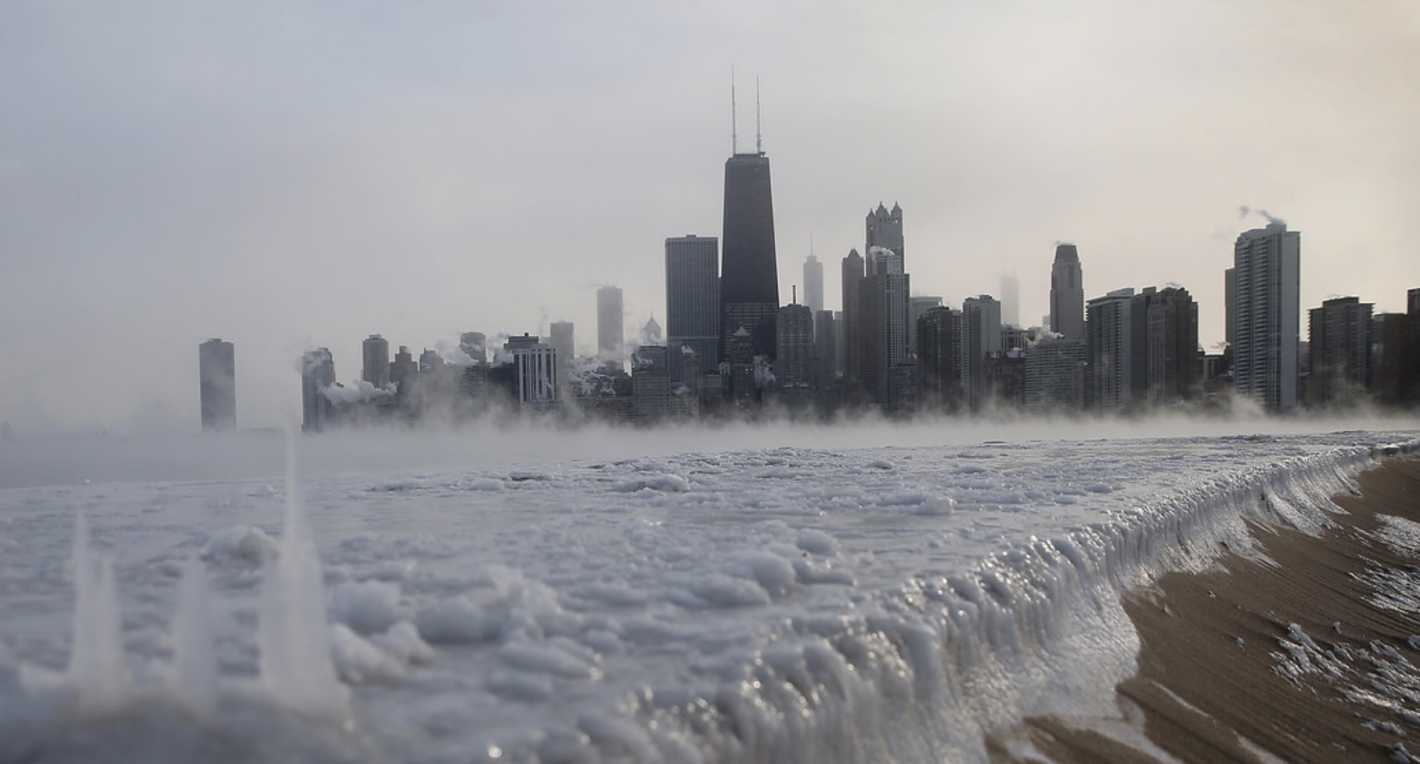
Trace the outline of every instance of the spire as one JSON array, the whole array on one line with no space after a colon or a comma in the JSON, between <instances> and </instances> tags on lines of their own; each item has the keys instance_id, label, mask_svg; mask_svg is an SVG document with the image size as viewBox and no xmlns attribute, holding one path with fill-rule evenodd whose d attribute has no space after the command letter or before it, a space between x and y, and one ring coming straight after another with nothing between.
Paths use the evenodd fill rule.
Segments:
<instances>
[{"instance_id":1,"label":"spire","mask_svg":"<svg viewBox=\"0 0 1420 764\"><path fill-rule=\"evenodd\" d=\"M756 76L756 152L763 155L762 142L762 135L760 127L760 97L759 78Z\"/></svg>"},{"instance_id":2,"label":"spire","mask_svg":"<svg viewBox=\"0 0 1420 764\"><path fill-rule=\"evenodd\" d=\"M732 155L737 153L736 107L734 68L732 64L731 71L731 104L732 126Z\"/></svg>"},{"instance_id":3,"label":"spire","mask_svg":"<svg viewBox=\"0 0 1420 764\"><path fill-rule=\"evenodd\" d=\"M797 304L797 284L791 286L792 296L791 300L792 304Z\"/></svg>"},{"instance_id":4,"label":"spire","mask_svg":"<svg viewBox=\"0 0 1420 764\"><path fill-rule=\"evenodd\" d=\"M810 251L809 253L810 257L814 256L814 251L813 234L814 233L810 232L809 237L810 241L809 242L809 247Z\"/></svg>"}]
</instances>

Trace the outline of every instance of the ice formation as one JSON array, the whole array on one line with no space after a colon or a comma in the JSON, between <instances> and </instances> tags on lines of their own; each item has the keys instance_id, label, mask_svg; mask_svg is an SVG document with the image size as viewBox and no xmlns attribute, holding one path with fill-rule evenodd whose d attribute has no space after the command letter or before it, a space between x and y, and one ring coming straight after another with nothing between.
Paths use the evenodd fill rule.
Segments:
<instances>
[{"instance_id":1,"label":"ice formation","mask_svg":"<svg viewBox=\"0 0 1420 764\"><path fill-rule=\"evenodd\" d=\"M144 729L167 729L154 693L207 721L181 734L247 740L268 758L468 760L471 750L510 760L790 761L983 759L982 732L1030 714L1113 705L1112 685L1133 671L1138 639L1119 605L1119 593L1165 570L1206 566L1221 546L1252 554L1247 520L1319 531L1337 509L1329 497L1355 489L1354 475L1386 454L1413 451L1420 442L1363 434L989 443L950 448L774 449L454 472L341 476L300 483L292 449L284 495L238 483L107 485L0 490L0 515L31 540L0 559L0 609L18 614L0 626L0 739L37 741L56 734L55 715L95 727L70 745L134 744L103 723L120 712ZM39 588L22 610L14 581L31 581L69 531L54 519L70 506L90 507L125 574L115 588L112 559L96 560L82 515L75 536L72 633L64 587ZM43 687L17 687L7 665L61 666L65 655L48 646L74 634L66 679L78 701L67 710L51 710ZM1277 645L1279 672L1327 671L1336 659L1298 627ZM309 497L327 550L318 555L302 493ZM130 758L162 758L164 736L147 741ZM168 686L133 668L170 662ZM284 527L274 543L261 527L284 508ZM1394 523L1382 532L1400 544L1413 529Z\"/></svg>"}]
</instances>

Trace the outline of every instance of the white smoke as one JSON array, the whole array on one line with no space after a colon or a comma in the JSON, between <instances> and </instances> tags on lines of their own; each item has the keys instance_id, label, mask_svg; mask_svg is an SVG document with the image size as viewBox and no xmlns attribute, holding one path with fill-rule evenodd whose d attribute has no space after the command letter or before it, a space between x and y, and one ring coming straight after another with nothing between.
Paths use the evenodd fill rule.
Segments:
<instances>
[{"instance_id":1,"label":"white smoke","mask_svg":"<svg viewBox=\"0 0 1420 764\"><path fill-rule=\"evenodd\" d=\"M391 397L396 394L396 388L392 385L380 388L365 380L357 380L346 386L337 383L323 388L320 392L332 403L338 405L352 404L364 401Z\"/></svg>"},{"instance_id":2,"label":"white smoke","mask_svg":"<svg viewBox=\"0 0 1420 764\"><path fill-rule=\"evenodd\" d=\"M1267 209L1256 209L1252 208L1247 205L1240 205L1238 209L1240 220L1246 218L1250 215L1255 213L1265 219L1268 224L1277 224L1285 226L1286 224L1285 220L1272 214Z\"/></svg>"}]
</instances>

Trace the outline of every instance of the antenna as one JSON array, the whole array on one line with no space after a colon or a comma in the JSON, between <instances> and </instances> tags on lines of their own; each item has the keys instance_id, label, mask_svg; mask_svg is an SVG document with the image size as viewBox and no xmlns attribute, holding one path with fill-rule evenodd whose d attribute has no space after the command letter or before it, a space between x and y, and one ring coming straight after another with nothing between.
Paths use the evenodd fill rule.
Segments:
<instances>
[{"instance_id":1,"label":"antenna","mask_svg":"<svg viewBox=\"0 0 1420 764\"><path fill-rule=\"evenodd\" d=\"M809 235L810 242L810 253L809 251L810 256L814 256L814 249L813 234L812 231Z\"/></svg>"},{"instance_id":2,"label":"antenna","mask_svg":"<svg viewBox=\"0 0 1420 764\"><path fill-rule=\"evenodd\" d=\"M735 85L734 68L732 64L731 71L731 89L732 123L732 155L737 153L736 109Z\"/></svg>"},{"instance_id":3,"label":"antenna","mask_svg":"<svg viewBox=\"0 0 1420 764\"><path fill-rule=\"evenodd\" d=\"M797 304L797 285L791 285L792 295L792 304Z\"/></svg>"},{"instance_id":4,"label":"antenna","mask_svg":"<svg viewBox=\"0 0 1420 764\"><path fill-rule=\"evenodd\" d=\"M756 76L756 152L763 155L762 144L762 136L760 128L760 95L759 78Z\"/></svg>"}]
</instances>

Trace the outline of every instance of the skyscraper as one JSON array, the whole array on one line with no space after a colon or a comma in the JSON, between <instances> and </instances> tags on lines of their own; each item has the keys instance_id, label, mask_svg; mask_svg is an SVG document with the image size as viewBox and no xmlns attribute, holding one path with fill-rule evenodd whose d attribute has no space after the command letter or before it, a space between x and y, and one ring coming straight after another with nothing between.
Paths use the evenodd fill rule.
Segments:
<instances>
[{"instance_id":1,"label":"skyscraper","mask_svg":"<svg viewBox=\"0 0 1420 764\"><path fill-rule=\"evenodd\" d=\"M400 345L394 359L390 366L390 382L396 386L397 392L402 396L408 395L418 374L418 367L408 347Z\"/></svg>"},{"instance_id":2,"label":"skyscraper","mask_svg":"<svg viewBox=\"0 0 1420 764\"><path fill-rule=\"evenodd\" d=\"M668 347L660 345L640 345L632 358L632 411L635 418L642 421L650 421L664 417L670 412L671 392L668 365Z\"/></svg>"},{"instance_id":3,"label":"skyscraper","mask_svg":"<svg viewBox=\"0 0 1420 764\"><path fill-rule=\"evenodd\" d=\"M846 353L846 342L844 310L833 311L834 349L835 364L834 368L835 374L840 376L845 375Z\"/></svg>"},{"instance_id":4,"label":"skyscraper","mask_svg":"<svg viewBox=\"0 0 1420 764\"><path fill-rule=\"evenodd\" d=\"M372 334L362 342L362 379L378 388L385 388L389 383L390 360L388 341L378 334Z\"/></svg>"},{"instance_id":5,"label":"skyscraper","mask_svg":"<svg viewBox=\"0 0 1420 764\"><path fill-rule=\"evenodd\" d=\"M837 338L838 334L835 324L834 312L829 310L821 310L813 313L814 321L813 330L816 384L821 389L827 387L834 379L837 367Z\"/></svg>"},{"instance_id":6,"label":"skyscraper","mask_svg":"<svg viewBox=\"0 0 1420 764\"><path fill-rule=\"evenodd\" d=\"M1191 398L1198 392L1198 306L1187 290L1179 287L1168 287L1159 291L1148 304L1145 320L1147 324L1146 359L1147 369L1146 380L1149 399L1154 403L1166 403Z\"/></svg>"},{"instance_id":7,"label":"skyscraper","mask_svg":"<svg viewBox=\"0 0 1420 764\"><path fill-rule=\"evenodd\" d=\"M1355 400L1362 394L1370 368L1370 338L1373 304L1361 303L1357 297L1342 297L1325 300L1322 306L1309 310L1309 329L1310 357L1307 396L1309 403L1322 404Z\"/></svg>"},{"instance_id":8,"label":"skyscraper","mask_svg":"<svg viewBox=\"0 0 1420 764\"><path fill-rule=\"evenodd\" d=\"M1002 343L1000 312L1000 303L989 295L965 298L963 303L961 323L962 339L960 343L962 358L961 365L963 398L974 409L984 404L989 394L988 381L986 375L986 360L989 355L1001 353Z\"/></svg>"},{"instance_id":9,"label":"skyscraper","mask_svg":"<svg viewBox=\"0 0 1420 764\"><path fill-rule=\"evenodd\" d=\"M199 384L201 421L203 430L221 431L234 429L236 418L234 344L215 338L199 344Z\"/></svg>"},{"instance_id":10,"label":"skyscraper","mask_svg":"<svg viewBox=\"0 0 1420 764\"><path fill-rule=\"evenodd\" d=\"M777 385L782 389L807 388L812 382L813 367L811 361L814 354L813 332L814 328L813 315L808 306L794 303L780 307L776 322L776 351L774 368Z\"/></svg>"},{"instance_id":11,"label":"skyscraper","mask_svg":"<svg viewBox=\"0 0 1420 764\"><path fill-rule=\"evenodd\" d=\"M574 325L571 321L553 322L550 326L550 345L556 353L557 373L556 377L558 386L565 388L569 381L575 353Z\"/></svg>"},{"instance_id":12,"label":"skyscraper","mask_svg":"<svg viewBox=\"0 0 1420 764\"><path fill-rule=\"evenodd\" d=\"M803 279L805 299L805 303L815 315L823 309L824 290L823 269L822 263L811 252L804 262L803 271Z\"/></svg>"},{"instance_id":13,"label":"skyscraper","mask_svg":"<svg viewBox=\"0 0 1420 764\"><path fill-rule=\"evenodd\" d=\"M1076 245L1063 243L1057 246L1051 274L1050 313L1050 330L1071 339L1085 339L1084 317L1083 278L1082 269Z\"/></svg>"},{"instance_id":14,"label":"skyscraper","mask_svg":"<svg viewBox=\"0 0 1420 764\"><path fill-rule=\"evenodd\" d=\"M936 296L911 296L909 300L909 311L908 318L909 324L908 339L909 347L914 354L917 349L917 325L919 318L932 308L942 306L943 298Z\"/></svg>"},{"instance_id":15,"label":"skyscraper","mask_svg":"<svg viewBox=\"0 0 1420 764\"><path fill-rule=\"evenodd\" d=\"M519 405L535 409L545 409L554 406L559 398L557 381L557 353L551 346L542 343L538 337L525 334L521 337L510 337L504 347L513 356L514 393Z\"/></svg>"},{"instance_id":16,"label":"skyscraper","mask_svg":"<svg viewBox=\"0 0 1420 764\"><path fill-rule=\"evenodd\" d=\"M667 337L670 379L679 382L686 381L684 370L685 355L682 348L688 347L699 357L699 369L714 371L719 365L720 289L717 237L682 236L665 239L665 258Z\"/></svg>"},{"instance_id":17,"label":"skyscraper","mask_svg":"<svg viewBox=\"0 0 1420 764\"><path fill-rule=\"evenodd\" d=\"M1089 370L1087 395L1092 406L1105 410L1117 410L1134 402L1135 378L1134 288L1124 288L1111 291L1105 296L1094 298L1087 303L1088 318L1086 323Z\"/></svg>"},{"instance_id":18,"label":"skyscraper","mask_svg":"<svg viewBox=\"0 0 1420 764\"><path fill-rule=\"evenodd\" d=\"M1225 303L1225 342L1230 346L1234 341L1234 329L1233 324L1234 308L1235 268L1227 268L1225 272L1224 297Z\"/></svg>"},{"instance_id":19,"label":"skyscraper","mask_svg":"<svg viewBox=\"0 0 1420 764\"><path fill-rule=\"evenodd\" d=\"M881 202L875 210L870 210L866 217L865 226L865 252L869 253L868 272L872 273L871 262L871 251L873 247L880 247L890 250L902 258L903 268L905 273L905 248L903 228L903 213L899 205L895 203L891 211L887 210Z\"/></svg>"},{"instance_id":20,"label":"skyscraper","mask_svg":"<svg viewBox=\"0 0 1420 764\"><path fill-rule=\"evenodd\" d=\"M419 359L419 371L421 375L433 373L439 369L443 368L445 364L443 359L436 351L426 348L421 353Z\"/></svg>"},{"instance_id":21,"label":"skyscraper","mask_svg":"<svg viewBox=\"0 0 1420 764\"><path fill-rule=\"evenodd\" d=\"M1269 411L1288 411L1297 404L1300 265L1300 234L1279 221L1240 234L1235 245L1234 257L1235 283L1231 316L1234 338L1232 366L1235 392L1258 399Z\"/></svg>"},{"instance_id":22,"label":"skyscraper","mask_svg":"<svg viewBox=\"0 0 1420 764\"><path fill-rule=\"evenodd\" d=\"M302 429L307 432L320 432L328 424L334 406L324 391L335 383L335 375L333 357L329 349L323 347L306 352L302 358L302 388L303 420Z\"/></svg>"},{"instance_id":23,"label":"skyscraper","mask_svg":"<svg viewBox=\"0 0 1420 764\"><path fill-rule=\"evenodd\" d=\"M918 343L915 348L919 373L921 400L929 407L953 410L960 404L962 393L961 313L950 308L938 306L927 309L917 320L916 338Z\"/></svg>"},{"instance_id":24,"label":"skyscraper","mask_svg":"<svg viewBox=\"0 0 1420 764\"><path fill-rule=\"evenodd\" d=\"M751 154L735 153L725 162L721 287L721 338L732 336L741 325L751 334L754 354L772 357L775 351L774 322L779 306L773 211L769 160L761 150Z\"/></svg>"},{"instance_id":25,"label":"skyscraper","mask_svg":"<svg viewBox=\"0 0 1420 764\"><path fill-rule=\"evenodd\" d=\"M1086 371L1088 360L1088 351L1085 341L1048 336L1025 348L1025 398L1027 407L1038 411L1061 410L1078 410L1084 408L1086 396Z\"/></svg>"},{"instance_id":26,"label":"skyscraper","mask_svg":"<svg viewBox=\"0 0 1420 764\"><path fill-rule=\"evenodd\" d=\"M465 332L460 335L460 350L470 358L471 363L478 365L486 365L488 361L486 347L486 336L480 332Z\"/></svg>"},{"instance_id":27,"label":"skyscraper","mask_svg":"<svg viewBox=\"0 0 1420 764\"><path fill-rule=\"evenodd\" d=\"M908 342L909 277L903 270L901 256L887 249L876 246L869 250L869 261L873 263L873 270L865 276L860 285L861 322L860 327L862 353L860 375L865 388L884 406L894 408L899 402L890 397L892 375L896 367L910 363L910 350Z\"/></svg>"},{"instance_id":28,"label":"skyscraper","mask_svg":"<svg viewBox=\"0 0 1420 764\"><path fill-rule=\"evenodd\" d=\"M623 360L622 353L624 341L624 323L623 294L620 288L608 285L597 289L597 314L598 356L605 361L619 362Z\"/></svg>"},{"instance_id":29,"label":"skyscraper","mask_svg":"<svg viewBox=\"0 0 1420 764\"><path fill-rule=\"evenodd\" d=\"M1000 280L1001 290L1002 316L1003 323L1015 326L1021 326L1020 315L1019 278L1013 273L1002 275Z\"/></svg>"},{"instance_id":30,"label":"skyscraper","mask_svg":"<svg viewBox=\"0 0 1420 764\"><path fill-rule=\"evenodd\" d=\"M856 381L861 380L861 332L859 327L861 307L860 288L865 275L863 259L854 248L841 262L841 284L844 344L843 361L845 378Z\"/></svg>"}]
</instances>

